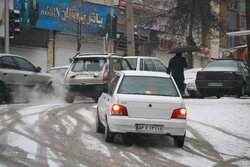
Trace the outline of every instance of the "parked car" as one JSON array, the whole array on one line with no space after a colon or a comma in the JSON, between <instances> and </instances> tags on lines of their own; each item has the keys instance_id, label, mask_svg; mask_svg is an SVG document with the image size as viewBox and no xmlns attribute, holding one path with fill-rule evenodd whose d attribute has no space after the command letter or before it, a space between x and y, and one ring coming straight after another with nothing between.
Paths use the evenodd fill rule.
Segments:
<instances>
[{"instance_id":1,"label":"parked car","mask_svg":"<svg viewBox=\"0 0 250 167\"><path fill-rule=\"evenodd\" d=\"M75 96L82 96L82 95L93 98L97 102L98 99L103 91L105 86L108 82L114 71L126 70L130 70L131 68L127 60L120 56L113 54L80 54L74 58L74 59L65 75L65 84L68 88L69 92L66 98L66 102L73 103Z\"/></svg>"},{"instance_id":2,"label":"parked car","mask_svg":"<svg viewBox=\"0 0 250 167\"><path fill-rule=\"evenodd\" d=\"M184 95L192 97L200 97L200 95L199 91L198 91L195 83L196 77L198 71L201 71L202 68L192 68L194 69L189 69L184 71L184 73L185 81L184 79L185 87Z\"/></svg>"},{"instance_id":3,"label":"parked car","mask_svg":"<svg viewBox=\"0 0 250 167\"><path fill-rule=\"evenodd\" d=\"M122 71L114 74L108 85L107 89L101 96L98 101L96 124L96 132L105 133L105 141L109 142L113 142L114 136L117 133L124 134L129 133L140 134L138 133L149 134L153 134L170 135L174 137L174 142L176 146L181 147L183 146L186 132L186 115L187 113L184 102L173 79L166 73L139 71Z\"/></svg>"},{"instance_id":4,"label":"parked car","mask_svg":"<svg viewBox=\"0 0 250 167\"><path fill-rule=\"evenodd\" d=\"M66 72L69 67L70 66L57 66L55 67L50 68L47 70L47 74L48 73L54 76L62 78L60 77L62 77L63 79Z\"/></svg>"},{"instance_id":5,"label":"parked car","mask_svg":"<svg viewBox=\"0 0 250 167\"><path fill-rule=\"evenodd\" d=\"M208 63L202 70L197 73L196 81L196 85L199 91L203 97L210 96L217 96L217 98L219 98L225 95L237 95L238 97L243 96L246 94L250 95L250 83L249 68L242 60L234 59L217 59Z\"/></svg>"},{"instance_id":6,"label":"parked car","mask_svg":"<svg viewBox=\"0 0 250 167\"><path fill-rule=\"evenodd\" d=\"M15 98L20 96L23 98L27 98L29 91L28 93L26 88L33 88L37 86L39 90L47 91L52 88L52 80L51 75L45 73L41 73L41 69L40 67L36 67L31 63L27 60L22 57L17 55L5 54L0 54L0 102L4 101L3 100L7 103L11 103L14 99Z\"/></svg>"},{"instance_id":7,"label":"parked car","mask_svg":"<svg viewBox=\"0 0 250 167\"><path fill-rule=\"evenodd\" d=\"M167 71L167 67L165 65L160 59L155 57L139 56L127 56L129 57L124 57L127 59L133 70L140 71L152 71L165 72Z\"/></svg>"}]
</instances>

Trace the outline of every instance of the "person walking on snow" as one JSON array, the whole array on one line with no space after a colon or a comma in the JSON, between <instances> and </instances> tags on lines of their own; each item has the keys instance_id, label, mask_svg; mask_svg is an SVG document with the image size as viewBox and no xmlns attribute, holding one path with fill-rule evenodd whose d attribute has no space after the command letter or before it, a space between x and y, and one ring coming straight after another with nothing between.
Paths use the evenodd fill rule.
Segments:
<instances>
[{"instance_id":1,"label":"person walking on snow","mask_svg":"<svg viewBox=\"0 0 250 167\"><path fill-rule=\"evenodd\" d=\"M170 59L167 71L168 74L172 73L171 74L171 75L174 79L181 93L185 92L184 91L184 68L187 68L188 66L185 58L183 56L182 58L182 53L176 53L176 55L174 57Z\"/></svg>"}]
</instances>

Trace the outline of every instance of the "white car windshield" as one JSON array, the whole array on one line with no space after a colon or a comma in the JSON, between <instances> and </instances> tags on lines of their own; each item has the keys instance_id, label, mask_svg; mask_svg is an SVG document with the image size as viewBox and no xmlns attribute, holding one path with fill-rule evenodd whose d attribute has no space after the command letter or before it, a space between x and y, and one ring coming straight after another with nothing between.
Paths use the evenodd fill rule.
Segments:
<instances>
[{"instance_id":1,"label":"white car windshield","mask_svg":"<svg viewBox=\"0 0 250 167\"><path fill-rule=\"evenodd\" d=\"M149 95L168 96L179 96L177 91L171 79L170 78L156 77L133 76L125 76L123 79L121 84L117 93L124 94L144 94Z\"/></svg>"}]
</instances>

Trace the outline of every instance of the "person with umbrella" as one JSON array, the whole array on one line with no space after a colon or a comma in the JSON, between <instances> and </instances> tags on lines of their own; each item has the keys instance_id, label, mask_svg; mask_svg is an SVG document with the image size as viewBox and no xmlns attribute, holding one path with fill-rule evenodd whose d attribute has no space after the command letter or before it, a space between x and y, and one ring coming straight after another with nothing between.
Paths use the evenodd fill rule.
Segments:
<instances>
[{"instance_id":1,"label":"person with umbrella","mask_svg":"<svg viewBox=\"0 0 250 167\"><path fill-rule=\"evenodd\" d=\"M180 52L178 52L174 57L170 59L167 71L168 74L172 73L171 74L175 81L181 93L183 93L185 88L184 85L184 68L187 68L188 66L185 58L183 56L182 58L182 53Z\"/></svg>"}]
</instances>

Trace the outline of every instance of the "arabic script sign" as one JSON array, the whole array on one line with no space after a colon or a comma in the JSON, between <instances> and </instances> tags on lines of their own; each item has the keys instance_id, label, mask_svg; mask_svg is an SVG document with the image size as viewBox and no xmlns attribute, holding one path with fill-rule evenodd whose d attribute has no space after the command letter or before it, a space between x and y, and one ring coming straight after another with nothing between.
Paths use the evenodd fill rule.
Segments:
<instances>
[{"instance_id":1,"label":"arabic script sign","mask_svg":"<svg viewBox=\"0 0 250 167\"><path fill-rule=\"evenodd\" d=\"M85 33L93 32L94 33L101 31L105 29L106 19L110 12L110 6L101 5L87 2L81 3L77 1L69 0L14 0L14 9L20 10L21 24L24 26L29 26L33 27L40 28L55 30L73 32L77 32L80 26L82 32ZM116 17L118 12L117 7L114 7L114 14Z\"/></svg>"}]
</instances>

